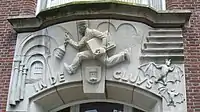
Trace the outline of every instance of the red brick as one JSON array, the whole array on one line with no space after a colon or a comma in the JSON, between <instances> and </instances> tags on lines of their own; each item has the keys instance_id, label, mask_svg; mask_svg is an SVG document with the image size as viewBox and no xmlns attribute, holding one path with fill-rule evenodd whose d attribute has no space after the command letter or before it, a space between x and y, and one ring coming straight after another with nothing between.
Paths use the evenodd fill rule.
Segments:
<instances>
[{"instance_id":1,"label":"red brick","mask_svg":"<svg viewBox=\"0 0 200 112\"><path fill-rule=\"evenodd\" d=\"M36 0L1 0L0 3L0 83L0 112L4 112L6 111L6 107L7 97L10 80L10 78L12 66L13 57L15 48L16 38L16 34L12 27L6 19L10 16L27 15L31 15L35 14L35 12Z\"/></svg>"},{"instance_id":2,"label":"red brick","mask_svg":"<svg viewBox=\"0 0 200 112\"><path fill-rule=\"evenodd\" d=\"M188 9L192 11L193 13L189 21L189 25L188 25L184 28L183 29L184 43L185 51L184 49L185 60L186 82L187 100L188 112L200 112L200 98L199 94L200 88L200 84L198 84L200 81L200 0L166 0L167 5L167 9ZM4 82L0 84L0 112L5 112L7 96L11 71L12 63L15 47L16 39L16 35L11 26L6 19L10 16L25 15L30 15L35 13L35 10L36 0L2 0L0 3L0 82Z\"/></svg>"},{"instance_id":3,"label":"red brick","mask_svg":"<svg viewBox=\"0 0 200 112\"><path fill-rule=\"evenodd\" d=\"M183 28L184 43L185 51L184 49L185 61L184 59L185 63L186 80L187 102L188 112L200 112L200 98L199 94L200 90L200 73L199 75L200 69L200 57L199 59L200 53L200 0L166 0L167 5L167 9L187 9L192 11L192 13L191 17L189 21L189 25L188 25Z\"/></svg>"}]
</instances>

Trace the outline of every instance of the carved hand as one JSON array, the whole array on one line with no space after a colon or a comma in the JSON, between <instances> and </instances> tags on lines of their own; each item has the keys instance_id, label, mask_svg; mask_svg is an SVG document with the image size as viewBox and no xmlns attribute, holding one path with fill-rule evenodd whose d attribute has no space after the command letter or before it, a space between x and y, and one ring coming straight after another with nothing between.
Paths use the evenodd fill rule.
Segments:
<instances>
[{"instance_id":1,"label":"carved hand","mask_svg":"<svg viewBox=\"0 0 200 112\"><path fill-rule=\"evenodd\" d=\"M71 38L69 37L68 33L65 33L65 41L64 42L65 46L68 44Z\"/></svg>"}]
</instances>

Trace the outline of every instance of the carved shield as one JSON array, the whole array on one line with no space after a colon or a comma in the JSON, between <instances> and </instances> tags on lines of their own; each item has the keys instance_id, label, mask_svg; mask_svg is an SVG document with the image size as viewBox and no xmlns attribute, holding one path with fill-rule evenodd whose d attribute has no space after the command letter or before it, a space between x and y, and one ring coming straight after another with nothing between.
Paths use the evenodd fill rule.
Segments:
<instances>
[{"instance_id":1,"label":"carved shield","mask_svg":"<svg viewBox=\"0 0 200 112\"><path fill-rule=\"evenodd\" d=\"M94 84L100 82L101 78L101 67L99 66L92 66L90 67L86 67L85 73L85 77L88 82L89 83Z\"/></svg>"}]
</instances>

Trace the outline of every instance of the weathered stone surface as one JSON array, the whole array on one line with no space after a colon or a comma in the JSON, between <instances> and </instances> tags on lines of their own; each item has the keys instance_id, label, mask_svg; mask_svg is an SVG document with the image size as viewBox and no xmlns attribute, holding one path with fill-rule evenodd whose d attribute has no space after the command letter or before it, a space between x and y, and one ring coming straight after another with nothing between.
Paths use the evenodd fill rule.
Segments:
<instances>
[{"instance_id":1,"label":"weathered stone surface","mask_svg":"<svg viewBox=\"0 0 200 112\"><path fill-rule=\"evenodd\" d=\"M7 110L10 111L25 111L34 112L31 110L46 111L54 110L63 105L84 100L113 100L126 103L134 107L134 106L146 111L159 112L174 112L178 110L177 112L183 112L186 108L186 97L185 86L184 65L180 59L173 58L174 54L183 55L182 48L182 35L180 29L169 28L165 29L153 28L145 24L131 21L107 19L94 20L72 21L54 25L32 33L19 33L18 37L13 66L12 79ZM101 49L104 49L104 52L99 54L94 54L100 49L96 48L99 41ZM167 58L167 60L156 59L163 53L166 55L161 58ZM152 54L155 56L148 59L140 58L143 56L151 56ZM115 46L110 49L107 49L110 43ZM177 37L179 41L176 43L171 43ZM21 84L25 89L19 88ZM147 102L143 102L140 97L141 97ZM15 95L16 90L19 94ZM153 37L153 41L149 40ZM103 44L105 39L106 44ZM80 28L84 29L82 32Z\"/></svg>"},{"instance_id":2,"label":"weathered stone surface","mask_svg":"<svg viewBox=\"0 0 200 112\"><path fill-rule=\"evenodd\" d=\"M12 24L14 29L18 32L23 32L36 31L46 27L49 26L60 23L65 22L84 19L97 19L95 18L104 19L119 19L123 20L136 21L144 23L153 27L177 27L183 27L185 23L186 22L187 22L190 16L191 12L188 10L184 10L162 11L158 11L158 12L148 7L143 6L139 6L131 4L122 4L118 2L112 1L107 1L89 2L83 1L85 2L79 2L70 4L61 5L41 12L36 16L24 16L12 17L7 20Z\"/></svg>"}]
</instances>

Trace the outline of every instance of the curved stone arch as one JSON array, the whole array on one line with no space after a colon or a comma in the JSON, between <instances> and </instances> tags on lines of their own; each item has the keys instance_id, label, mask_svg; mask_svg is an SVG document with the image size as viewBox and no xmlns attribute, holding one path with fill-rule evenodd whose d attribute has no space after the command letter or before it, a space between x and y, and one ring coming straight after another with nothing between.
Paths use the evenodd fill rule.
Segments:
<instances>
[{"instance_id":1,"label":"curved stone arch","mask_svg":"<svg viewBox=\"0 0 200 112\"><path fill-rule=\"evenodd\" d=\"M132 27L135 31L136 35L138 34L137 30L134 25L133 25L129 23L123 23L119 25L116 30L118 31L119 29L125 25L128 25Z\"/></svg>"},{"instance_id":2,"label":"curved stone arch","mask_svg":"<svg viewBox=\"0 0 200 112\"><path fill-rule=\"evenodd\" d=\"M27 55L24 59L23 61L25 64L28 63L28 62L31 58L39 55L40 56L43 58L45 67L45 72L44 80L46 80L46 78L48 75L46 73L50 73L49 74L51 77L52 75L53 74L51 69L50 69L52 66L52 64L49 64L49 60L47 59L49 59L53 56L51 55L47 55L40 52L37 51L39 50L31 50L38 47L37 46L36 44L35 46L28 50L25 55ZM42 45L38 45L46 49L48 49L48 47Z\"/></svg>"},{"instance_id":3,"label":"curved stone arch","mask_svg":"<svg viewBox=\"0 0 200 112\"><path fill-rule=\"evenodd\" d=\"M43 61L44 60L37 59L39 60L32 61L30 65L28 65L28 67L30 70L32 66L36 63L42 63L42 66L43 68L41 80L43 80L43 76L45 73L45 65ZM31 72L33 71L29 70L28 75L28 77L32 77L31 74Z\"/></svg>"},{"instance_id":4,"label":"curved stone arch","mask_svg":"<svg viewBox=\"0 0 200 112\"><path fill-rule=\"evenodd\" d=\"M84 100L76 101L66 104L63 105L59 107L49 111L52 112L56 112L63 109L76 105L87 103L93 103L97 102L108 103L114 103L121 104L132 107L136 108L143 111L146 111L144 110L143 109L138 107L139 106L128 104L128 103L116 100L106 99L108 100L102 99L87 99L89 100Z\"/></svg>"},{"instance_id":5,"label":"curved stone arch","mask_svg":"<svg viewBox=\"0 0 200 112\"><path fill-rule=\"evenodd\" d=\"M17 49L16 47L15 53L16 51L17 55L21 55L18 53L20 52L20 48L22 48L21 45L26 39L32 37L32 35L35 33L32 33L28 34L28 35L23 38L25 39L22 39L22 43L21 41L19 45Z\"/></svg>"},{"instance_id":6,"label":"curved stone arch","mask_svg":"<svg viewBox=\"0 0 200 112\"><path fill-rule=\"evenodd\" d=\"M52 40L57 47L58 45L58 44L56 40L52 37L47 35L35 35L37 34L33 35L33 34L28 36L18 45L21 45L17 48L20 50L16 53L18 54L22 54L24 46L26 46L27 43L36 38L38 38L43 37L48 38Z\"/></svg>"},{"instance_id":7,"label":"curved stone arch","mask_svg":"<svg viewBox=\"0 0 200 112\"><path fill-rule=\"evenodd\" d=\"M115 29L116 32L117 30L117 29L114 24L113 24L110 22L104 21L106 22L101 22L97 27L98 30L100 26L104 24L108 24L108 29L110 25L111 28L112 26L114 30Z\"/></svg>"},{"instance_id":8,"label":"curved stone arch","mask_svg":"<svg viewBox=\"0 0 200 112\"><path fill-rule=\"evenodd\" d=\"M43 65L45 65L45 62L44 59L42 59L43 57L42 55L39 54L32 55L32 57L29 58L27 61L27 67L30 67L33 63L37 61L42 62ZM33 56L36 56L37 57L36 60L33 59L32 61L31 58L33 58ZM38 58L38 57L42 57L42 58ZM37 57L37 56L39 56Z\"/></svg>"},{"instance_id":9,"label":"curved stone arch","mask_svg":"<svg viewBox=\"0 0 200 112\"><path fill-rule=\"evenodd\" d=\"M117 30L114 24L109 21L103 21L105 22L100 22L102 23L98 24L96 29L98 29L99 30L101 26L106 25L108 26L106 26L108 30L108 32L110 36L107 37L108 41L113 41L113 36L110 35L113 35Z\"/></svg>"},{"instance_id":10,"label":"curved stone arch","mask_svg":"<svg viewBox=\"0 0 200 112\"><path fill-rule=\"evenodd\" d=\"M49 48L47 46L36 44L25 51L25 52L22 53L23 56L27 56L27 54L28 54L34 51L34 49L37 49L37 48L40 49L40 48L43 48L49 50ZM29 56L29 55L28 56Z\"/></svg>"},{"instance_id":11,"label":"curved stone arch","mask_svg":"<svg viewBox=\"0 0 200 112\"><path fill-rule=\"evenodd\" d=\"M31 73L29 72L31 72L30 69L33 64L37 62L41 62L43 66L44 70L43 68L43 75L47 74L46 73L46 66L45 57L44 59L43 55L35 53L36 54L34 54L25 61L26 64L28 69L29 69L27 77L28 75L28 78ZM42 76L42 80L44 80L46 76Z\"/></svg>"},{"instance_id":12,"label":"curved stone arch","mask_svg":"<svg viewBox=\"0 0 200 112\"><path fill-rule=\"evenodd\" d=\"M83 86L81 82L65 83L61 85L55 86L51 88L45 90L41 92L30 98L31 103L30 101L29 107L34 110L34 103L40 106L45 110L40 110L41 112L46 111L55 112L70 106L88 102L102 101L105 102L117 102L146 111L151 112L163 112L162 107L162 98L148 91L126 84L122 83L118 83L111 81L107 81L106 85L106 89L107 93L103 93L107 95L106 96L105 98L100 98L87 96L84 92L83 94L82 86ZM111 93L109 92L115 92L115 94ZM130 94L133 97L129 97ZM145 99L145 102L141 100ZM79 94L74 94L74 93L78 93ZM48 102L49 103L45 103L43 102ZM28 111L32 112L31 110ZM52 100L53 102L50 101Z\"/></svg>"},{"instance_id":13,"label":"curved stone arch","mask_svg":"<svg viewBox=\"0 0 200 112\"><path fill-rule=\"evenodd\" d=\"M24 61L25 65L32 57L39 55L40 56L45 60L45 58L44 54L40 53L36 51L33 51L32 53L31 51L29 55L27 51L28 56L25 57Z\"/></svg>"},{"instance_id":14,"label":"curved stone arch","mask_svg":"<svg viewBox=\"0 0 200 112\"><path fill-rule=\"evenodd\" d=\"M25 54L24 54L26 57L25 57L25 60L24 63L27 63L28 60L29 60L31 57L35 55L41 55L43 58L44 59L46 65L47 64L47 61L46 58L48 58L51 57L51 55L46 55L39 52L38 52L39 50L35 50L35 48L37 48L38 47L38 45L33 46L31 49L28 50L27 52L25 52ZM43 47L44 49L49 49L49 48L43 45L39 45L40 47ZM40 49L38 48L38 49ZM34 49L34 50L33 50Z\"/></svg>"}]
</instances>

